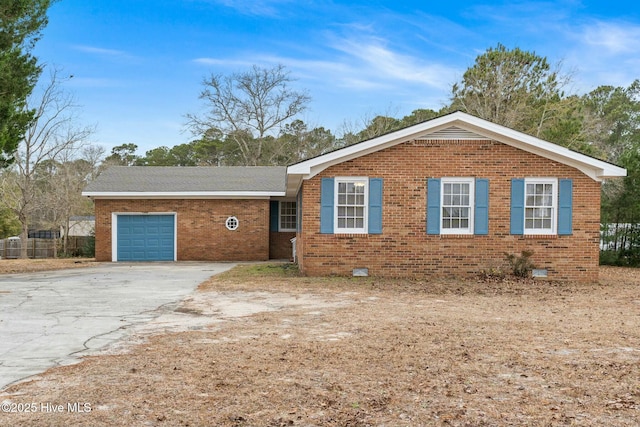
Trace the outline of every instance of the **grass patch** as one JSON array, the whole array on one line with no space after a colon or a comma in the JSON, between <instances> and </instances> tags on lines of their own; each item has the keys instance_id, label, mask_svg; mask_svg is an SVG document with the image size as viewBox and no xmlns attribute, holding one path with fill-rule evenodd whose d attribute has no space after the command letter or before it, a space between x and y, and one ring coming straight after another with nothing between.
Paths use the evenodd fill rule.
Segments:
<instances>
[{"instance_id":1,"label":"grass patch","mask_svg":"<svg viewBox=\"0 0 640 427\"><path fill-rule=\"evenodd\" d=\"M336 276L316 277L302 276L296 263L277 263L240 264L228 271L213 277L199 286L200 291L225 291L232 290L255 291L297 291L301 292L308 291L330 290L334 291L361 288L373 289L382 281L374 277L352 277ZM383 282L389 285L389 278Z\"/></svg>"}]
</instances>

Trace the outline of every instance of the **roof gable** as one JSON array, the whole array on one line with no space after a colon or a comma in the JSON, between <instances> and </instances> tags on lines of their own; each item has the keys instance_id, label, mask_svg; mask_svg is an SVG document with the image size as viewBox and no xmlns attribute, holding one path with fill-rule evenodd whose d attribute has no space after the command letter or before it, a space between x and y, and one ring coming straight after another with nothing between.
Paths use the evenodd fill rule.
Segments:
<instances>
[{"instance_id":1,"label":"roof gable","mask_svg":"<svg viewBox=\"0 0 640 427\"><path fill-rule=\"evenodd\" d=\"M409 141L431 139L491 139L578 169L596 181L600 181L605 178L626 176L626 170L614 165L576 152L560 146L462 112L456 112L356 144L289 166L287 170L287 193L295 192L303 179L308 179L316 175L328 167Z\"/></svg>"}]
</instances>

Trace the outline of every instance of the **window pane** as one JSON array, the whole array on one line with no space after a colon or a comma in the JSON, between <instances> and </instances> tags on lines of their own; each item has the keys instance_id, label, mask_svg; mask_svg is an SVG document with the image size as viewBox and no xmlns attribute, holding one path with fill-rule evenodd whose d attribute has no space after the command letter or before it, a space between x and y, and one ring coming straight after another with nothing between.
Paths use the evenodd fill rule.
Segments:
<instances>
[{"instance_id":1,"label":"window pane","mask_svg":"<svg viewBox=\"0 0 640 427\"><path fill-rule=\"evenodd\" d=\"M285 230L295 230L297 227L297 219L296 202L280 202L280 229Z\"/></svg>"},{"instance_id":2,"label":"window pane","mask_svg":"<svg viewBox=\"0 0 640 427\"><path fill-rule=\"evenodd\" d=\"M337 227L344 229L364 229L365 219L365 191L366 185L362 182L338 182L337 215Z\"/></svg>"},{"instance_id":3,"label":"window pane","mask_svg":"<svg viewBox=\"0 0 640 427\"><path fill-rule=\"evenodd\" d=\"M554 184L550 183L526 183L525 212L525 228L546 231L551 231L553 226L554 210Z\"/></svg>"},{"instance_id":4,"label":"window pane","mask_svg":"<svg viewBox=\"0 0 640 427\"><path fill-rule=\"evenodd\" d=\"M471 184L460 182L444 182L442 186L443 195L441 224L443 229L464 229L468 230L470 227Z\"/></svg>"},{"instance_id":5,"label":"window pane","mask_svg":"<svg viewBox=\"0 0 640 427\"><path fill-rule=\"evenodd\" d=\"M532 208L526 208L525 211L525 218L533 218L534 214L534 209Z\"/></svg>"}]
</instances>

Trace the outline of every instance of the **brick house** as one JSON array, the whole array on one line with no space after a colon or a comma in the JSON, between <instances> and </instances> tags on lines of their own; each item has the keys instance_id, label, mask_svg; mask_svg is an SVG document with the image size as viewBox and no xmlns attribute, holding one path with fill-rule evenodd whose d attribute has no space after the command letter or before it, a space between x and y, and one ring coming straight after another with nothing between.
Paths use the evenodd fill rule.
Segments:
<instances>
[{"instance_id":1,"label":"brick house","mask_svg":"<svg viewBox=\"0 0 640 427\"><path fill-rule=\"evenodd\" d=\"M110 168L83 192L96 201L96 257L100 260L138 259L129 247L140 239L143 252L157 244L154 233L164 227L154 221L162 217L167 221L165 237L167 250L164 260L258 260L290 257L290 238L295 236L297 260L302 272L308 275L350 275L357 271L367 271L369 275L402 277L474 275L482 271L505 266L505 254L518 254L524 250L534 251L533 262L552 280L596 281L598 276L600 193L602 179L625 176L625 169L460 112L456 112L282 168L278 167L200 168Z\"/></svg>"}]
</instances>

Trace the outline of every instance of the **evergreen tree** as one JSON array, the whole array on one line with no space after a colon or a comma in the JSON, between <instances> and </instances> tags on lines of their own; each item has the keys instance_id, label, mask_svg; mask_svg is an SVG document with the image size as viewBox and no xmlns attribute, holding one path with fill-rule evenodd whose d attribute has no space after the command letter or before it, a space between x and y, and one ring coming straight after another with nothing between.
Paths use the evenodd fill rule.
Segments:
<instances>
[{"instance_id":1,"label":"evergreen tree","mask_svg":"<svg viewBox=\"0 0 640 427\"><path fill-rule=\"evenodd\" d=\"M46 12L52 0L1 0L0 5L0 168L5 168L13 162L16 150L26 131L34 119L35 111L27 108L27 99L37 82L42 70L35 57L31 53L47 22Z\"/></svg>"}]
</instances>

